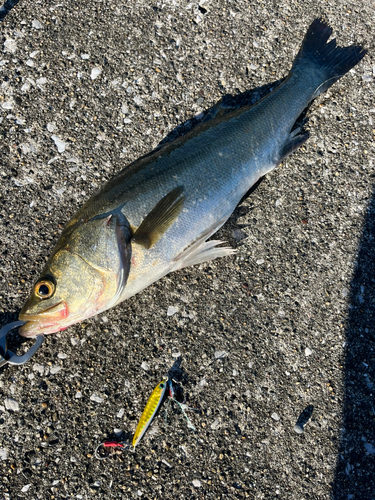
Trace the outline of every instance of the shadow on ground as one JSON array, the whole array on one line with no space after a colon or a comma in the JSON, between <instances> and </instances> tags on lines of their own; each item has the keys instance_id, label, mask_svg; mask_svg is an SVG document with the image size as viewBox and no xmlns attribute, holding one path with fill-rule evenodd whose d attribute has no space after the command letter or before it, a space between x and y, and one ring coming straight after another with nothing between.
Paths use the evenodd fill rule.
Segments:
<instances>
[{"instance_id":1,"label":"shadow on ground","mask_svg":"<svg viewBox=\"0 0 375 500\"><path fill-rule=\"evenodd\" d=\"M6 0L2 5L0 8L0 21L2 21L11 10L19 1L20 0Z\"/></svg>"},{"instance_id":2,"label":"shadow on ground","mask_svg":"<svg viewBox=\"0 0 375 500\"><path fill-rule=\"evenodd\" d=\"M335 477L332 493L333 500L375 500L375 491L371 490L371 485L375 476L375 403L374 399L375 385L375 326L374 322L375 314L375 270L374 249L375 227L375 194L368 208L366 220L360 244L356 266L350 290L342 292L350 294L350 302L347 326L344 392L343 427Z\"/></svg>"}]
</instances>

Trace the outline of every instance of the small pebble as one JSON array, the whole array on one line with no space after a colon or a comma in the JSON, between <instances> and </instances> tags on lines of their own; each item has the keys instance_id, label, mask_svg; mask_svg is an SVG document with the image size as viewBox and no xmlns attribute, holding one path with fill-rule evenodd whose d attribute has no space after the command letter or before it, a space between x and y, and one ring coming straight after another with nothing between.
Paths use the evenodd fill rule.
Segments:
<instances>
[{"instance_id":1,"label":"small pebble","mask_svg":"<svg viewBox=\"0 0 375 500\"><path fill-rule=\"evenodd\" d=\"M142 362L141 367L143 370L148 371L150 369L148 364L146 362Z\"/></svg>"},{"instance_id":2,"label":"small pebble","mask_svg":"<svg viewBox=\"0 0 375 500\"><path fill-rule=\"evenodd\" d=\"M4 49L3 49L5 53L14 53L16 50L16 41L10 38L5 40L4 45L3 44Z\"/></svg>"},{"instance_id":3,"label":"small pebble","mask_svg":"<svg viewBox=\"0 0 375 500\"><path fill-rule=\"evenodd\" d=\"M7 460L8 456L8 450L5 448L0 448L0 460Z\"/></svg>"},{"instance_id":4,"label":"small pebble","mask_svg":"<svg viewBox=\"0 0 375 500\"><path fill-rule=\"evenodd\" d=\"M54 135L52 135L51 138L54 142L57 148L59 153L60 153L64 152L66 147L66 143L61 140L58 136Z\"/></svg>"},{"instance_id":5,"label":"small pebble","mask_svg":"<svg viewBox=\"0 0 375 500\"><path fill-rule=\"evenodd\" d=\"M33 485L32 484L28 484L24 486L21 490L21 492L25 493L28 492L29 488Z\"/></svg>"},{"instance_id":6,"label":"small pebble","mask_svg":"<svg viewBox=\"0 0 375 500\"><path fill-rule=\"evenodd\" d=\"M58 365L54 365L56 366L51 367L50 372L51 374L55 374L61 371L62 367Z\"/></svg>"},{"instance_id":7,"label":"small pebble","mask_svg":"<svg viewBox=\"0 0 375 500\"><path fill-rule=\"evenodd\" d=\"M121 408L118 412L116 416L118 418L122 418L125 412L123 408Z\"/></svg>"},{"instance_id":8,"label":"small pebble","mask_svg":"<svg viewBox=\"0 0 375 500\"><path fill-rule=\"evenodd\" d=\"M13 103L9 101L5 101L7 102L2 103L2 105L1 105L3 109L7 110L11 110L13 107Z\"/></svg>"},{"instance_id":9,"label":"small pebble","mask_svg":"<svg viewBox=\"0 0 375 500\"><path fill-rule=\"evenodd\" d=\"M280 419L279 415L276 413L272 413L271 416L272 419L276 421L279 421Z\"/></svg>"},{"instance_id":10,"label":"small pebble","mask_svg":"<svg viewBox=\"0 0 375 500\"><path fill-rule=\"evenodd\" d=\"M103 398L94 393L90 396L90 400L98 403L102 403L103 402Z\"/></svg>"},{"instance_id":11,"label":"small pebble","mask_svg":"<svg viewBox=\"0 0 375 500\"><path fill-rule=\"evenodd\" d=\"M91 72L91 79L94 80L100 75L102 70L100 69L102 68L93 68Z\"/></svg>"},{"instance_id":12,"label":"small pebble","mask_svg":"<svg viewBox=\"0 0 375 500\"><path fill-rule=\"evenodd\" d=\"M85 60L89 59L90 55L85 53L86 54L81 54L81 59Z\"/></svg>"},{"instance_id":13,"label":"small pebble","mask_svg":"<svg viewBox=\"0 0 375 500\"><path fill-rule=\"evenodd\" d=\"M373 444L369 443L365 443L364 446L367 452L367 453L375 455L375 446Z\"/></svg>"},{"instance_id":14,"label":"small pebble","mask_svg":"<svg viewBox=\"0 0 375 500\"><path fill-rule=\"evenodd\" d=\"M79 339L77 338L71 338L70 340L72 345L75 346L79 343Z\"/></svg>"},{"instance_id":15,"label":"small pebble","mask_svg":"<svg viewBox=\"0 0 375 500\"><path fill-rule=\"evenodd\" d=\"M192 482L193 486L196 488L197 488L201 487L201 483L198 479L194 479Z\"/></svg>"},{"instance_id":16,"label":"small pebble","mask_svg":"<svg viewBox=\"0 0 375 500\"><path fill-rule=\"evenodd\" d=\"M264 263L265 261L263 259L259 259L255 262L259 265L260 265Z\"/></svg>"},{"instance_id":17,"label":"small pebble","mask_svg":"<svg viewBox=\"0 0 375 500\"><path fill-rule=\"evenodd\" d=\"M211 425L211 427L210 425L211 429L215 430L219 428L220 426L220 422L217 418Z\"/></svg>"},{"instance_id":18,"label":"small pebble","mask_svg":"<svg viewBox=\"0 0 375 500\"><path fill-rule=\"evenodd\" d=\"M304 431L303 426L299 424L296 424L294 427L294 431L298 434L302 434Z\"/></svg>"},{"instance_id":19,"label":"small pebble","mask_svg":"<svg viewBox=\"0 0 375 500\"><path fill-rule=\"evenodd\" d=\"M232 237L237 241L241 241L245 239L246 239L247 235L239 229L237 229L232 231Z\"/></svg>"},{"instance_id":20,"label":"small pebble","mask_svg":"<svg viewBox=\"0 0 375 500\"><path fill-rule=\"evenodd\" d=\"M214 353L215 359L221 359L227 356L228 353L225 351L217 351Z\"/></svg>"},{"instance_id":21,"label":"small pebble","mask_svg":"<svg viewBox=\"0 0 375 500\"><path fill-rule=\"evenodd\" d=\"M75 395L75 398L78 399L82 397L82 393L79 391L77 391Z\"/></svg>"},{"instance_id":22,"label":"small pebble","mask_svg":"<svg viewBox=\"0 0 375 500\"><path fill-rule=\"evenodd\" d=\"M307 347L306 346L305 352L305 356L310 356L312 354L312 350Z\"/></svg>"},{"instance_id":23,"label":"small pebble","mask_svg":"<svg viewBox=\"0 0 375 500\"><path fill-rule=\"evenodd\" d=\"M32 27L36 29L42 29L43 27L43 25L37 20L33 20L32 23Z\"/></svg>"},{"instance_id":24,"label":"small pebble","mask_svg":"<svg viewBox=\"0 0 375 500\"><path fill-rule=\"evenodd\" d=\"M177 313L179 309L178 308L178 307L173 306L169 306L167 312L167 316L172 316L176 313Z\"/></svg>"},{"instance_id":25,"label":"small pebble","mask_svg":"<svg viewBox=\"0 0 375 500\"><path fill-rule=\"evenodd\" d=\"M66 359L67 357L68 356L64 353L63 352L59 352L57 356L59 359Z\"/></svg>"},{"instance_id":26,"label":"small pebble","mask_svg":"<svg viewBox=\"0 0 375 500\"><path fill-rule=\"evenodd\" d=\"M53 132L56 130L56 125L52 123L47 123L46 127L48 131L52 133Z\"/></svg>"},{"instance_id":27,"label":"small pebble","mask_svg":"<svg viewBox=\"0 0 375 500\"><path fill-rule=\"evenodd\" d=\"M8 398L4 400L5 407L7 410L18 411L19 411L19 405L17 401L12 398Z\"/></svg>"},{"instance_id":28,"label":"small pebble","mask_svg":"<svg viewBox=\"0 0 375 500\"><path fill-rule=\"evenodd\" d=\"M363 82L364 81L371 82L373 80L372 75L368 74L364 74L366 75L362 75Z\"/></svg>"}]
</instances>

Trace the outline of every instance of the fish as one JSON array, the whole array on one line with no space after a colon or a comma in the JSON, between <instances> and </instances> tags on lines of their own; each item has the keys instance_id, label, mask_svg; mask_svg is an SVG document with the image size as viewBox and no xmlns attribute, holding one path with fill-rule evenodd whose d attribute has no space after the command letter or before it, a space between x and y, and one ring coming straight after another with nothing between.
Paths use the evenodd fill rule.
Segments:
<instances>
[{"instance_id":1,"label":"fish","mask_svg":"<svg viewBox=\"0 0 375 500\"><path fill-rule=\"evenodd\" d=\"M274 90L256 103L245 102L242 106L227 106L223 100L214 107L205 119L187 133L131 163L105 184L99 192L93 195L73 217L63 231L30 295L19 314L19 320L25 323L18 332L25 337L54 333L118 305L169 273L213 259L232 255L235 251L219 240L209 239L227 220L243 197L258 180L276 167L308 139L309 133L295 123L313 99L326 90L360 61L367 52L360 46L337 47L335 38L328 42L333 30L321 19L315 19L309 27L288 75Z\"/></svg>"},{"instance_id":2,"label":"fish","mask_svg":"<svg viewBox=\"0 0 375 500\"><path fill-rule=\"evenodd\" d=\"M133 437L132 444L133 448L135 448L147 430L153 419L164 397L167 388L168 378L166 375L163 380L156 386L151 395L142 414Z\"/></svg>"}]
</instances>

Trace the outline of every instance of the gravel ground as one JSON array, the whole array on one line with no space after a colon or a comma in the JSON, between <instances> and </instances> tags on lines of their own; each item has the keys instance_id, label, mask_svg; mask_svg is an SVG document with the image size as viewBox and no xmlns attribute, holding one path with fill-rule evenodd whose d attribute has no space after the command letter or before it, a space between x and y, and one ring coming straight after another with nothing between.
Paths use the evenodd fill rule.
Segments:
<instances>
[{"instance_id":1,"label":"gravel ground","mask_svg":"<svg viewBox=\"0 0 375 500\"><path fill-rule=\"evenodd\" d=\"M108 179L129 162L151 150L172 131L183 132L222 96L259 88L285 76L307 28L314 17L325 15L341 45L360 43L370 52L354 70L313 103L308 113L311 138L303 147L263 180L242 203L218 235L239 250L237 255L174 273L114 309L47 339L35 356L24 367L5 367L0 374L0 436L1 498L59 499L72 498L215 498L375 500L374 309L375 305L373 243L375 232L373 190L375 154L374 45L374 14L372 1L335 2L207 1L189 3L179 0L106 3L93 0L78 2L8 2L1 13L0 78L0 143L1 325L14 321L61 230L77 208ZM179 397L198 410L189 414L197 432L191 431L177 407L165 404L135 452L115 452L103 462L94 457L95 446L106 439L130 439L149 394L167 371L178 381Z\"/></svg>"}]
</instances>

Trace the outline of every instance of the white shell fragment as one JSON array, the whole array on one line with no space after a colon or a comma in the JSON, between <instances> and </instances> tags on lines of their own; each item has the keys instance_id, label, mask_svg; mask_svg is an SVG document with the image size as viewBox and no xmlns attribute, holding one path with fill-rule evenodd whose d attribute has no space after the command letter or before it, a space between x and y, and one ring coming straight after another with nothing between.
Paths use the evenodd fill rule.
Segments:
<instances>
[{"instance_id":1,"label":"white shell fragment","mask_svg":"<svg viewBox=\"0 0 375 500\"><path fill-rule=\"evenodd\" d=\"M5 40L4 45L4 49L3 49L5 53L14 53L16 50L16 41L13 39L9 38Z\"/></svg>"},{"instance_id":2,"label":"white shell fragment","mask_svg":"<svg viewBox=\"0 0 375 500\"><path fill-rule=\"evenodd\" d=\"M90 400L98 403L102 403L103 402L103 398L94 393L90 396Z\"/></svg>"},{"instance_id":3,"label":"white shell fragment","mask_svg":"<svg viewBox=\"0 0 375 500\"><path fill-rule=\"evenodd\" d=\"M59 153L60 153L64 152L66 147L66 143L61 140L58 136L52 134L51 139L54 141Z\"/></svg>"},{"instance_id":4,"label":"white shell fragment","mask_svg":"<svg viewBox=\"0 0 375 500\"><path fill-rule=\"evenodd\" d=\"M9 101L5 101L7 102L3 102L1 106L4 110L11 110L13 107L13 103Z\"/></svg>"},{"instance_id":5,"label":"white shell fragment","mask_svg":"<svg viewBox=\"0 0 375 500\"><path fill-rule=\"evenodd\" d=\"M167 310L167 316L172 316L179 311L178 307L174 306L169 306Z\"/></svg>"},{"instance_id":6,"label":"white shell fragment","mask_svg":"<svg viewBox=\"0 0 375 500\"><path fill-rule=\"evenodd\" d=\"M91 79L94 80L100 75L102 70L100 69L102 68L95 67L97 68L93 68L91 72Z\"/></svg>"},{"instance_id":7,"label":"white shell fragment","mask_svg":"<svg viewBox=\"0 0 375 500\"><path fill-rule=\"evenodd\" d=\"M41 376L44 374L45 367L43 365L36 363L33 366L33 370L38 372Z\"/></svg>"},{"instance_id":8,"label":"white shell fragment","mask_svg":"<svg viewBox=\"0 0 375 500\"><path fill-rule=\"evenodd\" d=\"M43 29L43 25L37 20L33 20L32 23L32 27L35 29Z\"/></svg>"},{"instance_id":9,"label":"white shell fragment","mask_svg":"<svg viewBox=\"0 0 375 500\"><path fill-rule=\"evenodd\" d=\"M61 371L61 366L57 365L56 365L52 367L51 366L50 372L51 374L55 374Z\"/></svg>"},{"instance_id":10,"label":"white shell fragment","mask_svg":"<svg viewBox=\"0 0 375 500\"><path fill-rule=\"evenodd\" d=\"M8 410L17 411L19 411L19 405L17 401L12 398L6 398L4 401L5 408Z\"/></svg>"}]
</instances>

